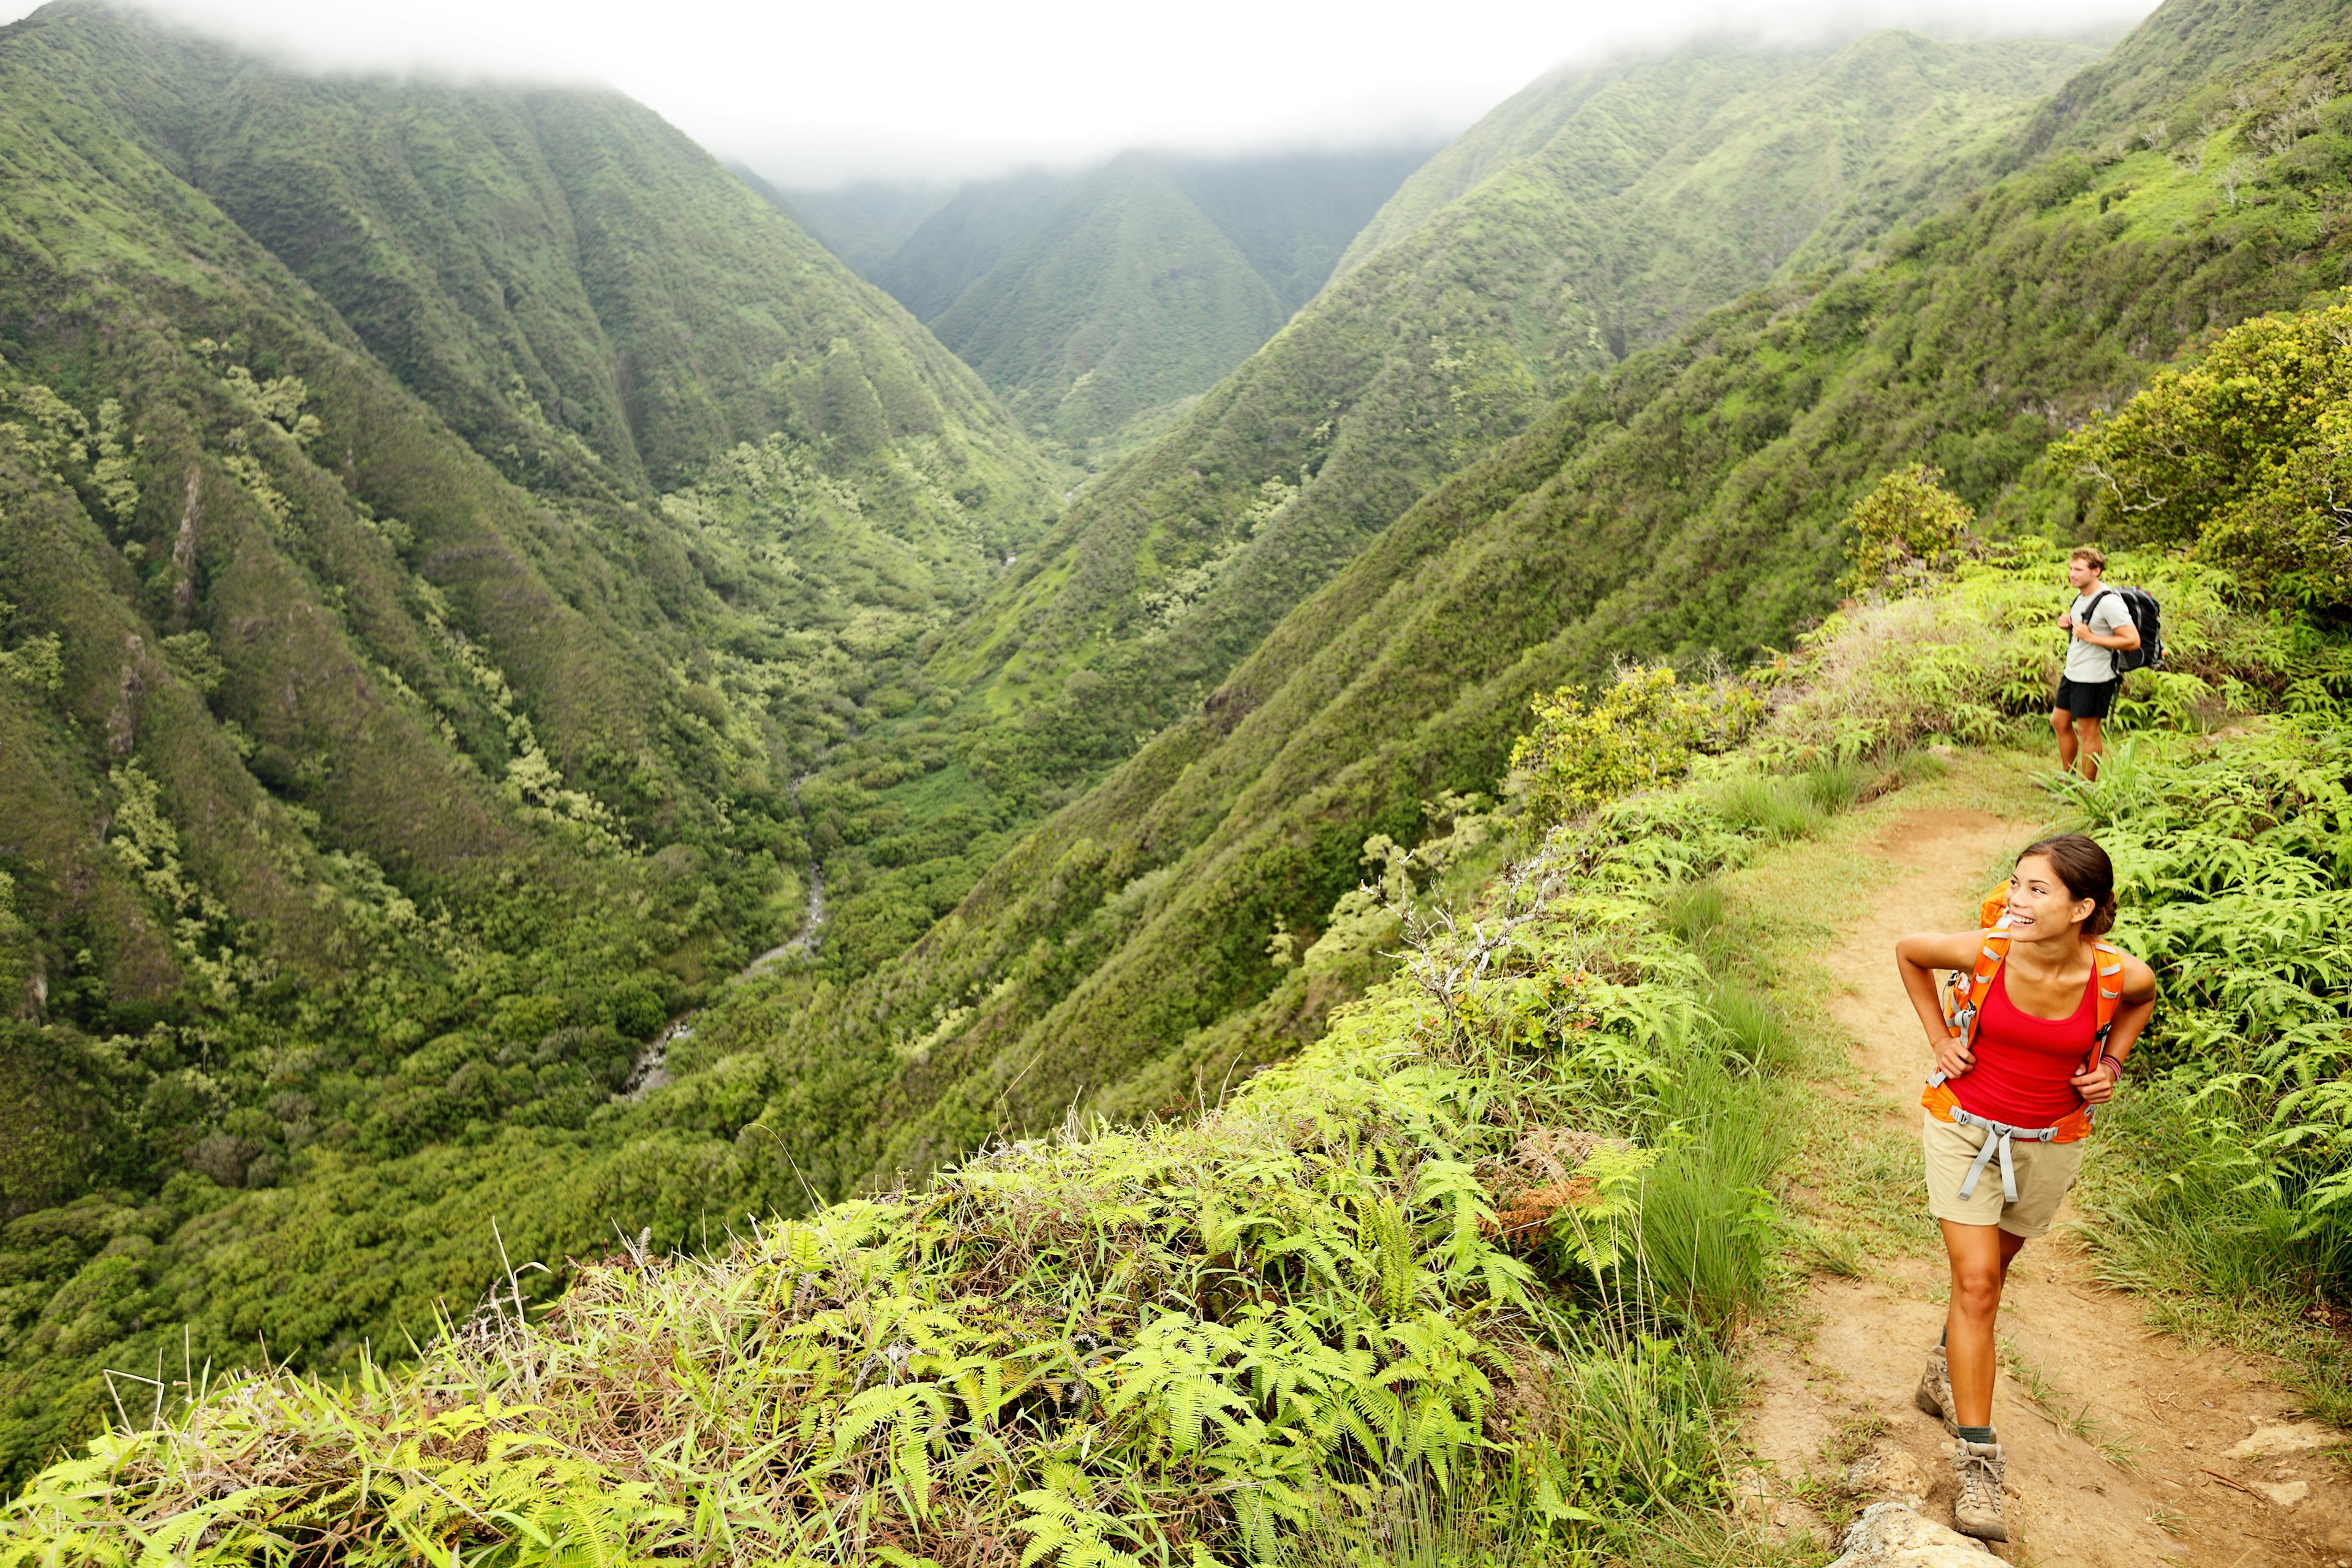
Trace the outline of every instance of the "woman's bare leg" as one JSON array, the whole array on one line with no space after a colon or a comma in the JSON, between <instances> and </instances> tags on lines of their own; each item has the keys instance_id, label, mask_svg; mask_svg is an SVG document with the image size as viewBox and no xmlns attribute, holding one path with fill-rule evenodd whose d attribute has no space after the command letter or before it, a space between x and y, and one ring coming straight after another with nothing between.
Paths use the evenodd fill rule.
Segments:
<instances>
[{"instance_id":1,"label":"woman's bare leg","mask_svg":"<svg viewBox=\"0 0 2352 1568\"><path fill-rule=\"evenodd\" d=\"M1989 1427L1997 1357L1995 1326L2007 1270L2025 1239L1993 1226L1973 1226L1940 1221L1950 1261L1951 1287L1946 1330L1946 1349L1956 1417L1961 1426Z\"/></svg>"}]
</instances>

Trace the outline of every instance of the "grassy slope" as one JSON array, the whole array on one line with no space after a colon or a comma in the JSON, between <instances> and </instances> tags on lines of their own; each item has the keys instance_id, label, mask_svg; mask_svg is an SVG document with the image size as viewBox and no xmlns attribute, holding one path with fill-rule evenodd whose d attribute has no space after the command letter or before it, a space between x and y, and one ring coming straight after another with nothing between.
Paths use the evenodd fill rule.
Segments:
<instances>
[{"instance_id":1,"label":"grassy slope","mask_svg":"<svg viewBox=\"0 0 2352 1568\"><path fill-rule=\"evenodd\" d=\"M0 1163L0 1463L15 1471L85 1422L105 1399L96 1369L140 1360L168 1321L233 1357L256 1331L290 1352L336 1354L479 1288L497 1249L473 1222L495 1205L557 1255L589 1244L615 1215L687 1236L714 1148L644 1148L589 1127L662 1012L801 921L803 837L787 784L856 721L902 700L887 678L1042 510L1044 468L973 376L908 318L651 115L607 97L310 82L104 8L60 6L0 32L7 179L0 223L0 652L57 639L58 680L0 681L0 786L6 790L0 1058L13 1095L81 1135L11 1146Z\"/></svg>"},{"instance_id":2,"label":"grassy slope","mask_svg":"<svg viewBox=\"0 0 2352 1568\"><path fill-rule=\"evenodd\" d=\"M1203 390L1274 333L1285 312L1272 288L1154 159L1128 153L1083 181L1045 220L930 323L942 341L988 379L1027 426L1071 445L1107 436L1153 406Z\"/></svg>"},{"instance_id":3,"label":"grassy slope","mask_svg":"<svg viewBox=\"0 0 2352 1568\"><path fill-rule=\"evenodd\" d=\"M2273 163L2261 195L2231 206L2206 175L2150 151L2115 146L2117 121L2205 123L2212 157L2335 67L2331 7L2242 14L2161 11L2031 127L2029 166L1890 242L1877 266L1759 295L1565 399L1526 434L1422 502L1270 636L1203 703L1013 851L900 963L837 1001L789 990L744 1009L740 1036L788 1078L795 1062L866 1060L896 1087L856 1099L856 1115L803 1125L803 1160L832 1170L927 1164L1001 1129L1054 1121L1068 1104L1129 1110L1171 1103L1296 1039L1328 998L1264 963L1269 931L1311 930L1360 872L1359 846L1376 831L1410 841L1438 790L1491 788L1529 692L1568 679L1591 679L1630 652L1691 658L1780 643L1832 599L1839 518L1864 485L1914 457L1940 462L1970 498L2011 519L2071 527L2072 491L2036 479L2035 458L2072 413L2111 404L2209 323L2290 304L2340 279L2342 249L2326 216L2347 171L2317 156ZM725 1050L730 1026L715 1025L706 1047Z\"/></svg>"}]
</instances>

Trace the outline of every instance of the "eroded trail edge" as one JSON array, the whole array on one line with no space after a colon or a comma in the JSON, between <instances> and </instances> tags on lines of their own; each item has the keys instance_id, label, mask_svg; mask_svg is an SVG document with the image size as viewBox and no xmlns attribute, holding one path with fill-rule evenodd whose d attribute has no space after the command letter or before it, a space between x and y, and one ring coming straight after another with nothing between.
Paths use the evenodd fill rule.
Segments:
<instances>
[{"instance_id":1,"label":"eroded trail edge","mask_svg":"<svg viewBox=\"0 0 2352 1568\"><path fill-rule=\"evenodd\" d=\"M2065 1224L2080 1218L2070 1203L2053 1236L2028 1245L2012 1271L2000 1329L2009 1352L1995 1393L1994 1421L2010 1457L2008 1511L2013 1541L1997 1553L2013 1562L2105 1568L2168 1562L2248 1568L2352 1563L2352 1488L2341 1465L2320 1451L2342 1435L2296 1419L2294 1402L2253 1358L2221 1348L2196 1352L2146 1326L2137 1300L2097 1284L2090 1260ZM1912 1407L1910 1394L1944 1317L1941 1254L1877 1251L1854 1277L1815 1276L1786 1328L1761 1340L1751 1361L1759 1381L1743 1435L1755 1468L1740 1477L1741 1505L1781 1531L1833 1527L1871 1501L1899 1498L1948 1525L1954 1485L1941 1426ZM1829 1011L1846 1034L1885 1137L1911 1139L1916 1173L1916 1088L1926 1055L1891 958L1894 941L1907 931L1958 929L1971 917L1991 868L2031 838L2033 826L1975 810L1899 810L1861 850L1896 872L1822 958L1833 986Z\"/></svg>"}]
</instances>

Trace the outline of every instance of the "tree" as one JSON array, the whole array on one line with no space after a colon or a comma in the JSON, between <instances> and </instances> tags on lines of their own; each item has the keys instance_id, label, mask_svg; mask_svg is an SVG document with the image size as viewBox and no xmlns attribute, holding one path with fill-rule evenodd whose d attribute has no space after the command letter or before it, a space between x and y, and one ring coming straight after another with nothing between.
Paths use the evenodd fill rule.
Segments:
<instances>
[{"instance_id":1,"label":"tree","mask_svg":"<svg viewBox=\"0 0 2352 1568\"><path fill-rule=\"evenodd\" d=\"M1856 595L1879 593L1900 596L1975 543L1972 527L1976 516L1964 501L1942 487L1943 469L1916 461L1887 474L1847 517L1853 534L1847 552L1849 570L1841 585Z\"/></svg>"},{"instance_id":2,"label":"tree","mask_svg":"<svg viewBox=\"0 0 2352 1568\"><path fill-rule=\"evenodd\" d=\"M2259 318L2224 333L2198 364L2162 373L2124 408L2053 446L2052 461L2093 482L2093 518L2136 540L2189 547L2200 561L2232 572L2244 590L2259 600L2335 615L2352 606L2352 290L2340 302L2322 309Z\"/></svg>"}]
</instances>

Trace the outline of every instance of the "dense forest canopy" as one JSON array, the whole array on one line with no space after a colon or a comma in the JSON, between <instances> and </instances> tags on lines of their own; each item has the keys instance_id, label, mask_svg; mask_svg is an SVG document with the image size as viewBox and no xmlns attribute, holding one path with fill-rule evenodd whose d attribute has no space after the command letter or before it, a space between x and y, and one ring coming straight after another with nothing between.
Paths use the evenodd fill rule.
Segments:
<instances>
[{"instance_id":1,"label":"dense forest canopy","mask_svg":"<svg viewBox=\"0 0 2352 1568\"><path fill-rule=\"evenodd\" d=\"M2352 65L2343 5L2173 0L2113 47L1876 33L1815 48L1711 41L1547 75L1426 162L1418 151L1250 163L1134 156L950 191L760 191L646 110L609 92L309 77L85 0L0 28L0 1472L14 1489L118 1408L114 1373L369 1367L353 1407L390 1447L450 1411L520 1400L526 1364L566 1436L548 1469L435 1472L434 1540L496 1510L655 1542L687 1505L636 1458L588 1461L599 1372L671 1343L629 1336L630 1313L677 1322L675 1363L748 1375L711 1300L774 1306L761 1345L804 1377L776 1432L877 1542L915 1542L950 1496L971 1534L1110 1549L1092 1515L1121 1487L1149 1526L1118 1551L1267 1542L1335 1456L1465 1466L1494 1394L1495 1358L1556 1352L1516 1314L1597 1311L1618 1231L1528 1260L1480 1228L1601 1144L1531 1153L1495 1130L1524 1122L1608 1140L1588 1178L1609 1226L1652 1174L1688 1205L1767 1182L1775 1159L1667 1145L1679 1117L1766 1116L1769 1047L1712 1033L1732 976L1710 971L1683 887L1843 811L1921 741L1994 742L2045 695L2027 644L2050 540L2130 545L2179 609L2182 662L2139 721L2204 724L2224 709L2280 717L2253 751L2182 762L2114 817L2150 864L2215 795L2266 792L2261 852L2292 871L2291 925L2340 894L2343 861L2315 849L2342 749L2346 214L2352 211ZM2251 1003L2200 968L2202 938L2171 892L2145 894L2200 1018L2310 1090L2284 1100L2231 1080L2313 1289L2343 1197L2342 1066L2297 1007ZM1695 1443L1731 1384L1710 1344L1764 1288L1746 1222L1709 1208L1735 1279L1694 1260L1640 1287L1696 1360L1673 1375L1625 1341L1608 1362ZM243 1384L188 1419L248 1434L222 1473L278 1499L341 1498L347 1453ZM1606 1435L1563 1428L1537 1485L1561 1529L1715 1485L1611 1469ZM1446 908L1552 911L1528 931L1507 994L1444 992ZM1903 575L1852 555L1857 507L1892 473L1955 524ZM1190 1302L1144 1359L1131 1302L1066 1261L1088 1246ZM425 1410L375 1363L426 1348L457 1405ZM1873 615L1917 620L1930 668L1866 652ZM206 1549L310 1524L289 1503L227 1521ZM188 1500L129 1442L142 1519ZM672 1403L645 1441L717 1430ZM1064 1452L1088 1399L1115 1441ZM2164 1036L2185 1085L2212 1034ZM1353 1406L1335 1390L1381 1371L1393 1400Z\"/></svg>"}]
</instances>

